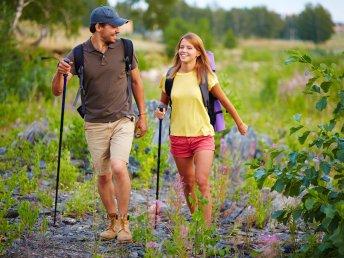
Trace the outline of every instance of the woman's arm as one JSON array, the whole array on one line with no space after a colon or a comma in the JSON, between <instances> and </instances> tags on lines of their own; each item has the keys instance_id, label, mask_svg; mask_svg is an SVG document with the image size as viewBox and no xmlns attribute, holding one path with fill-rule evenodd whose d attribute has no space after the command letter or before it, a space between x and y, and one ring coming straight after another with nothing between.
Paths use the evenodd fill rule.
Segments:
<instances>
[{"instance_id":1,"label":"woman's arm","mask_svg":"<svg viewBox=\"0 0 344 258\"><path fill-rule=\"evenodd\" d=\"M224 107L228 113L230 113L238 128L238 129L242 135L245 135L247 131L248 127L244 122L243 122L234 106L227 97L224 93L221 88L217 83L216 85L212 87L211 92L221 103Z\"/></svg>"}]
</instances>

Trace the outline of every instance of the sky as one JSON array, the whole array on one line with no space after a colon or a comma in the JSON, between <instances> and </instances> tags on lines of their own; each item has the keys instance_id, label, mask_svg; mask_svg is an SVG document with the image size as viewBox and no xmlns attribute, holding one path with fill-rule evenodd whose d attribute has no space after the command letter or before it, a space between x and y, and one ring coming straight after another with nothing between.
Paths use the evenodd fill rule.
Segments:
<instances>
[{"instance_id":1,"label":"sky","mask_svg":"<svg viewBox=\"0 0 344 258\"><path fill-rule=\"evenodd\" d=\"M305 9L305 5L308 3L314 4L312 5L320 4L329 11L331 15L334 22L339 22L344 23L344 0L185 0L190 5L201 7L211 6L215 6L223 8L227 10L234 8L250 8L258 6L266 6L268 10L273 11L279 14L284 15L299 14ZM117 1L115 0L109 0L110 5L115 5Z\"/></svg>"}]
</instances>

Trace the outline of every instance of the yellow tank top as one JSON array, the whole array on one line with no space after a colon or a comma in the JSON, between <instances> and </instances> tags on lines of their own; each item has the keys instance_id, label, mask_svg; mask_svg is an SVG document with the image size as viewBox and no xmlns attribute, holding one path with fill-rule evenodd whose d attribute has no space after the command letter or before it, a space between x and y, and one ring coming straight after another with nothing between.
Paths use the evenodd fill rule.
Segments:
<instances>
[{"instance_id":1,"label":"yellow tank top","mask_svg":"<svg viewBox=\"0 0 344 258\"><path fill-rule=\"evenodd\" d=\"M204 105L196 73L193 71L186 73L177 73L175 77L171 93L172 107L170 127L170 135L177 136L188 136L186 137L201 136L214 135L214 129L210 122L206 107ZM218 82L216 74L208 74L208 90L210 91ZM165 85L166 75L164 75L160 81L160 87L165 93Z\"/></svg>"}]
</instances>

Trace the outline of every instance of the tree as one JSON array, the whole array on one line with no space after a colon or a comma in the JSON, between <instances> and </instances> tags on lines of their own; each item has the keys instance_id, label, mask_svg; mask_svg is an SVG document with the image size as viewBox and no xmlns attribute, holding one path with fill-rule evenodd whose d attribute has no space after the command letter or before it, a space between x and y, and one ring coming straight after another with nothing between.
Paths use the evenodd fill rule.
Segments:
<instances>
[{"instance_id":1,"label":"tree","mask_svg":"<svg viewBox=\"0 0 344 258\"><path fill-rule=\"evenodd\" d=\"M16 29L23 29L18 27L19 21L22 20L26 20L34 22L41 27L41 34L39 38L36 42L37 45L43 38L47 36L49 31L52 32L55 25L62 25L67 35L69 35L77 33L82 23L82 21L85 15L89 16L90 11L96 6L100 5L107 4L107 0L82 0L78 1L60 0L4 0L3 3L10 12L11 25L9 27L8 34L13 34Z\"/></svg>"},{"instance_id":2,"label":"tree","mask_svg":"<svg viewBox=\"0 0 344 258\"><path fill-rule=\"evenodd\" d=\"M319 43L324 42L331 38L331 37L334 32L334 24L331 17L330 13L320 5L313 6L312 4L308 4L303 12L299 16L297 23L298 27L298 35L300 39L313 41L315 43Z\"/></svg>"},{"instance_id":3,"label":"tree","mask_svg":"<svg viewBox=\"0 0 344 258\"><path fill-rule=\"evenodd\" d=\"M236 47L237 43L235 36L232 30L230 28L226 33L225 35L224 46L227 48L231 49Z\"/></svg>"},{"instance_id":4,"label":"tree","mask_svg":"<svg viewBox=\"0 0 344 258\"><path fill-rule=\"evenodd\" d=\"M171 18L170 22L163 32L163 38L166 44L166 52L169 57L172 57L175 53L175 48L181 36L186 33L190 31L193 31L194 28L192 24L188 23L185 22L182 18L178 17L179 18Z\"/></svg>"},{"instance_id":5,"label":"tree","mask_svg":"<svg viewBox=\"0 0 344 258\"><path fill-rule=\"evenodd\" d=\"M149 30L154 30L163 28L169 21L172 16L173 18L173 14L172 10L174 5L177 1L178 0L163 0L165 1L157 0L145 0L145 1L148 5L148 7L143 17L143 21L146 29Z\"/></svg>"},{"instance_id":6,"label":"tree","mask_svg":"<svg viewBox=\"0 0 344 258\"><path fill-rule=\"evenodd\" d=\"M258 37L263 38L276 38L280 33L282 29L284 24L282 20L279 15L275 13L268 10L267 9L267 8L263 6L264 7L257 7L250 9L250 13L252 17L251 21L255 21L251 24L253 25L253 29L252 34Z\"/></svg>"}]
</instances>

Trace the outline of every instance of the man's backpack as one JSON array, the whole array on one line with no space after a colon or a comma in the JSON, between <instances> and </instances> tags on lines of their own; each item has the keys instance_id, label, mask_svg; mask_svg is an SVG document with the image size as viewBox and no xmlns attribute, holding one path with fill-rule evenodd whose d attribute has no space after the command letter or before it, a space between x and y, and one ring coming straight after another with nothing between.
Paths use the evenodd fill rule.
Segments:
<instances>
[{"instance_id":1,"label":"man's backpack","mask_svg":"<svg viewBox=\"0 0 344 258\"><path fill-rule=\"evenodd\" d=\"M221 102L210 92L208 90L208 78L206 74L204 83L200 83L200 88L202 95L204 105L207 109L210 120L210 122L213 126L215 132L221 131L225 129L224 117L223 115ZM166 75L165 86L165 91L169 99L169 103L171 107L171 94L174 78L168 78L172 69L169 69ZM214 73L216 71L214 57L213 53L210 51L206 51L210 61L211 70L212 69Z\"/></svg>"},{"instance_id":2,"label":"man's backpack","mask_svg":"<svg viewBox=\"0 0 344 258\"><path fill-rule=\"evenodd\" d=\"M79 84L80 86L73 104L75 108L80 95L81 93L81 101L82 105L81 106L77 108L77 110L82 118L84 118L85 112L85 104L84 102L85 90L83 86L83 68L84 61L83 50L83 46L84 45L80 44L79 45L75 47L73 51L74 59L75 70L79 78ZM132 105L132 94L131 71L131 66L133 58L133 44L131 40L123 38L120 39L122 40L124 47L124 58L128 83L128 92L129 96L130 106Z\"/></svg>"}]
</instances>

